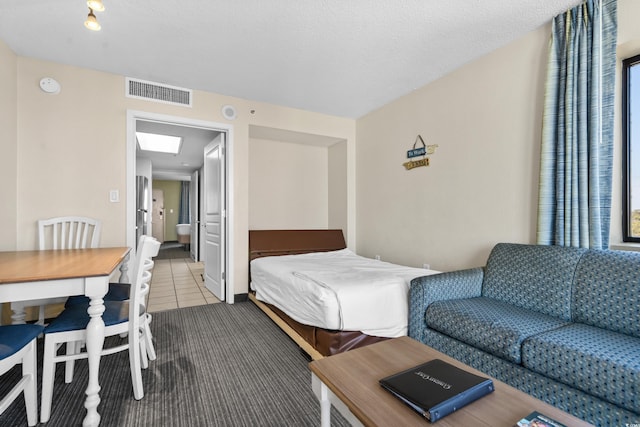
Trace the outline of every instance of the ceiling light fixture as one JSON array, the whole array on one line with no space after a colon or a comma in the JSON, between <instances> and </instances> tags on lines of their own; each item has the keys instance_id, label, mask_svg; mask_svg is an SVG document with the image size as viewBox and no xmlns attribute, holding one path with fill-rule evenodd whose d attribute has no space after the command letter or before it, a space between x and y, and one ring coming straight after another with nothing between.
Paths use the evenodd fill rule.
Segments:
<instances>
[{"instance_id":1,"label":"ceiling light fixture","mask_svg":"<svg viewBox=\"0 0 640 427\"><path fill-rule=\"evenodd\" d=\"M101 27L96 18L91 8L89 8L89 13L87 17L87 19L84 23L85 27L93 31L98 31L102 28Z\"/></svg>"},{"instance_id":2,"label":"ceiling light fixture","mask_svg":"<svg viewBox=\"0 0 640 427\"><path fill-rule=\"evenodd\" d=\"M181 137L148 133L140 132L136 132L137 141L141 150L172 154L177 154L181 151L182 141Z\"/></svg>"},{"instance_id":3,"label":"ceiling light fixture","mask_svg":"<svg viewBox=\"0 0 640 427\"><path fill-rule=\"evenodd\" d=\"M101 12L105 10L104 4L103 4L102 0L88 0L87 3L88 7L94 11L99 12Z\"/></svg>"}]
</instances>

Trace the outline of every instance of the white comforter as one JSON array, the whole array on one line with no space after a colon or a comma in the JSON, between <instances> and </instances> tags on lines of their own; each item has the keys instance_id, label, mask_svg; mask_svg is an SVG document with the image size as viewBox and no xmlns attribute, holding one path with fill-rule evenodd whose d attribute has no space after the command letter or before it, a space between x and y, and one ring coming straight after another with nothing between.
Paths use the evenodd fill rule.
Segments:
<instances>
[{"instance_id":1,"label":"white comforter","mask_svg":"<svg viewBox=\"0 0 640 427\"><path fill-rule=\"evenodd\" d=\"M408 292L410 281L416 277L438 273L437 271L402 266L358 256L349 249L335 251L259 258L251 262L251 287L256 293L256 298L277 307L298 322L331 330L361 331L369 335L385 337L397 337L407 334L408 314Z\"/></svg>"}]
</instances>

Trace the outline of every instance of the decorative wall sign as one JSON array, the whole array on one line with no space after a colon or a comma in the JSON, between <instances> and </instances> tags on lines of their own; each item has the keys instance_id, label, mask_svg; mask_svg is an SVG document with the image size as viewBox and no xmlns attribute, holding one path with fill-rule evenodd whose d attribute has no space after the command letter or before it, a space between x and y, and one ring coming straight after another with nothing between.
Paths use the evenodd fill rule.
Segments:
<instances>
[{"instance_id":1,"label":"decorative wall sign","mask_svg":"<svg viewBox=\"0 0 640 427\"><path fill-rule=\"evenodd\" d=\"M424 166L429 166L429 158L425 157L425 158L415 161L410 161L403 163L403 166L407 169L405 170L410 170L417 167Z\"/></svg>"},{"instance_id":2,"label":"decorative wall sign","mask_svg":"<svg viewBox=\"0 0 640 427\"><path fill-rule=\"evenodd\" d=\"M415 141L412 149L407 151L407 158L410 159L421 156L424 156L424 158L419 160L411 160L402 164L408 170L418 167L425 166L429 166L429 158L425 155L435 153L435 149L439 146L437 145L426 145L421 135L418 135ZM415 148L418 143L422 144L422 147Z\"/></svg>"}]
</instances>

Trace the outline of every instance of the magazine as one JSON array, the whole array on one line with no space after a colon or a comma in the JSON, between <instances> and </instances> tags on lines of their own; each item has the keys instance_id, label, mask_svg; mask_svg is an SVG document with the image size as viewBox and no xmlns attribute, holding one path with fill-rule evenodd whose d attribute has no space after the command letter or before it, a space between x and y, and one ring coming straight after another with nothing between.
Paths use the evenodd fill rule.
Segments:
<instances>
[{"instance_id":1,"label":"magazine","mask_svg":"<svg viewBox=\"0 0 640 427\"><path fill-rule=\"evenodd\" d=\"M538 412L533 412L526 417L520 420L516 425L516 427L566 427L565 425L549 417Z\"/></svg>"}]
</instances>

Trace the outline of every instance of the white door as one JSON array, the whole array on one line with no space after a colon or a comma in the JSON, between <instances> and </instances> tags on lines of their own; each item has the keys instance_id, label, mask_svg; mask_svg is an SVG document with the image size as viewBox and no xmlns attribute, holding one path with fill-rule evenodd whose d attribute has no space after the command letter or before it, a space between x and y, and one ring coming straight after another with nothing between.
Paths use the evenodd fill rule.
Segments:
<instances>
[{"instance_id":1,"label":"white door","mask_svg":"<svg viewBox=\"0 0 640 427\"><path fill-rule=\"evenodd\" d=\"M204 256L204 268L205 286L221 301L225 301L225 283L224 279L225 253L225 220L224 216L225 202L225 196L224 192L225 184L224 138L225 134L221 133L204 150L203 182L202 189L204 197L204 217L200 219L204 222L204 237L205 241Z\"/></svg>"},{"instance_id":2,"label":"white door","mask_svg":"<svg viewBox=\"0 0 640 427\"><path fill-rule=\"evenodd\" d=\"M152 236L157 239L160 243L164 243L165 220L164 219L164 195L163 190L157 190L153 189L152 192Z\"/></svg>"},{"instance_id":3,"label":"white door","mask_svg":"<svg viewBox=\"0 0 640 427\"><path fill-rule=\"evenodd\" d=\"M190 193L190 213L191 235L190 254L192 259L196 262L200 261L199 254L199 233L200 229L199 212L200 207L199 204L199 172L195 171L191 176Z\"/></svg>"}]
</instances>

